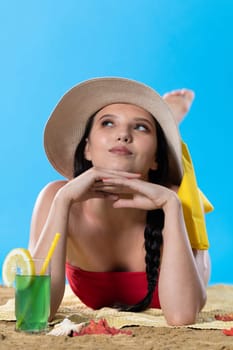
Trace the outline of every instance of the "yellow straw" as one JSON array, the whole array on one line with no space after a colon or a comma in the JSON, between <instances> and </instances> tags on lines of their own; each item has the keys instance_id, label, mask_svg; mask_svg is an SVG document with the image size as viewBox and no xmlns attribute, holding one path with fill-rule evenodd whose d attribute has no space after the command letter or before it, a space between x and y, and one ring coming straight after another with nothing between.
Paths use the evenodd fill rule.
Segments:
<instances>
[{"instance_id":1,"label":"yellow straw","mask_svg":"<svg viewBox=\"0 0 233 350\"><path fill-rule=\"evenodd\" d=\"M47 269L49 263L56 247L59 239L60 239L61 234L60 233L56 233L50 248L48 252L47 256L43 264L42 268L40 272L40 275L44 275Z\"/></svg>"}]
</instances>

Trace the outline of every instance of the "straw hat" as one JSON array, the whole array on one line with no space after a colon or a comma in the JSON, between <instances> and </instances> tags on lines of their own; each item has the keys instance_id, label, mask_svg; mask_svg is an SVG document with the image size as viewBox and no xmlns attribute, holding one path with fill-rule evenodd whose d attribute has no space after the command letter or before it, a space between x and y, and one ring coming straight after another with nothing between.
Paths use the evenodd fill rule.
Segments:
<instances>
[{"instance_id":1,"label":"straw hat","mask_svg":"<svg viewBox=\"0 0 233 350\"><path fill-rule=\"evenodd\" d=\"M169 170L176 181L180 181L182 175L181 150L181 142L180 137L175 120L168 106L156 91L145 85L136 81L123 78L112 77L97 78L85 81L71 88L61 99L56 106L46 124L44 134L44 145L47 156L53 167L61 174L70 180L73 176L73 172L74 154L77 146L82 138L88 118L107 105L114 103L127 103L134 104L148 111L159 123L162 128L167 140L169 148Z\"/></svg>"}]
</instances>

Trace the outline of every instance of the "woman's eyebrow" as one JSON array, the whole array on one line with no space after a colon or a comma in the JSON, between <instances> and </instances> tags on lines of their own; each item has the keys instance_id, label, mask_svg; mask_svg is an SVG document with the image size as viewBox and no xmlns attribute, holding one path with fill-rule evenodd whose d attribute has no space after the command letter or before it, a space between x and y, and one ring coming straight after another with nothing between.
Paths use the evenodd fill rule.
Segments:
<instances>
[{"instance_id":1,"label":"woman's eyebrow","mask_svg":"<svg viewBox=\"0 0 233 350\"><path fill-rule=\"evenodd\" d=\"M102 120L103 118L110 117L117 117L117 115L113 114L105 114L101 116L100 115L99 120Z\"/></svg>"}]
</instances>

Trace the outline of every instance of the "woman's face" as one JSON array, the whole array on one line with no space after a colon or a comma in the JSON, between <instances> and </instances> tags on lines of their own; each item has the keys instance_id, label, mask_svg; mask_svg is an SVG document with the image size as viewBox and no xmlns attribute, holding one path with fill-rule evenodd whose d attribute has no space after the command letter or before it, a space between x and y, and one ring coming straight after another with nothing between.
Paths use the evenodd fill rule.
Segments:
<instances>
[{"instance_id":1,"label":"woman's face","mask_svg":"<svg viewBox=\"0 0 233 350\"><path fill-rule=\"evenodd\" d=\"M94 166L108 169L139 173L146 179L149 169L157 170L156 155L157 143L156 132L156 128L154 120L150 113L137 106L129 104L112 104L105 107L98 112L94 118L92 129L86 142L85 153L85 158L91 161Z\"/></svg>"}]
</instances>

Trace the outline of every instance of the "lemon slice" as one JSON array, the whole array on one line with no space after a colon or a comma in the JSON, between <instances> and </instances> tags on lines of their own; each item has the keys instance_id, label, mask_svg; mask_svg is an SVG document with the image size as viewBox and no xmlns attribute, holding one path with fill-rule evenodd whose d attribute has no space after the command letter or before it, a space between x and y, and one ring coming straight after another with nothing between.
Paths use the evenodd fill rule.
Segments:
<instances>
[{"instance_id":1,"label":"lemon slice","mask_svg":"<svg viewBox=\"0 0 233 350\"><path fill-rule=\"evenodd\" d=\"M30 253L27 249L21 248L15 248L9 252L4 261L2 269L2 274L3 282L6 286L10 287L14 285L13 284L15 280L16 273L18 272L22 275L32 276L35 275L35 267Z\"/></svg>"}]
</instances>

